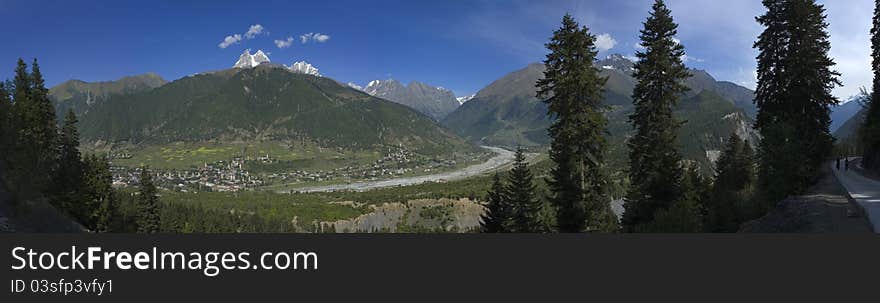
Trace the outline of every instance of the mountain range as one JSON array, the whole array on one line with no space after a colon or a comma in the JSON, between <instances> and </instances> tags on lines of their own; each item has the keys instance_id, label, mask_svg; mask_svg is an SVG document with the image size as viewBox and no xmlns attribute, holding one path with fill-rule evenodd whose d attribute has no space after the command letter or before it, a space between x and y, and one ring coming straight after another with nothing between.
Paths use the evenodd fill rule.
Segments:
<instances>
[{"instance_id":1,"label":"mountain range","mask_svg":"<svg viewBox=\"0 0 880 303\"><path fill-rule=\"evenodd\" d=\"M862 109L862 105L857 98L853 98L845 103L840 104L836 106L831 106L831 118L832 122L830 126L830 131L833 133L839 129L847 122L857 114Z\"/></svg>"},{"instance_id":2,"label":"mountain range","mask_svg":"<svg viewBox=\"0 0 880 303\"><path fill-rule=\"evenodd\" d=\"M376 80L361 88L354 83L344 84L321 76L315 67L303 61L287 66L274 64L259 50L253 54L245 50L232 69L192 75L169 83L154 74L127 77L116 81L89 83L73 80L52 88L50 93L58 108L71 108L80 115L82 137L86 140L156 144L180 141L229 140L309 140L323 145L350 148L369 148L385 145L404 145L426 153L439 153L474 148L466 142L504 146L548 144L547 129L551 122L546 106L535 97L535 82L543 76L544 66L536 62L498 79L472 96L457 97L449 90L415 81L405 85L395 80ZM755 112L752 102L753 91L729 82L717 81L704 71L692 70L693 77L686 81L690 91L681 99L675 114L684 123L679 132L679 141L686 158L711 161L732 131L755 141L756 136L750 126ZM624 56L612 55L594 63L602 75L608 78L604 93L612 158L623 162L625 158L625 141L632 130L627 119L633 108L630 95L637 81L633 78L633 62Z\"/></svg>"},{"instance_id":3,"label":"mountain range","mask_svg":"<svg viewBox=\"0 0 880 303\"><path fill-rule=\"evenodd\" d=\"M86 82L79 80L70 80L62 83L51 88L49 92L49 97L54 103L56 109L56 113L60 118L70 109L80 116L86 112L93 106L102 103L114 95L120 95L129 94L147 91L163 85L167 83L167 81L155 73L146 73L144 74L126 77L113 81L91 82Z\"/></svg>"},{"instance_id":4,"label":"mountain range","mask_svg":"<svg viewBox=\"0 0 880 303\"><path fill-rule=\"evenodd\" d=\"M447 116L441 123L465 139L485 144L508 146L522 145L531 146L549 144L547 129L551 123L546 105L536 98L535 82L543 77L544 65L539 63L534 63L513 72L495 81L477 93L475 97ZM753 140L757 138L751 126L755 111L752 101L753 91L729 82L717 81L703 70L690 70L693 75L686 83L691 90L680 100L676 113L678 119L685 122L679 132L679 142L687 158L712 161L731 132L737 132L741 136ZM618 161L625 161L625 140L632 131L627 117L633 110L631 94L636 82L632 75L634 62L620 55L612 55L594 63L602 76L608 78L604 92L605 103L608 107L607 118L612 157Z\"/></svg>"},{"instance_id":5,"label":"mountain range","mask_svg":"<svg viewBox=\"0 0 880 303\"><path fill-rule=\"evenodd\" d=\"M474 148L464 141L441 127L429 118L404 106L378 98L340 84L331 79L296 72L282 66L267 64L260 64L251 68L237 68L185 77L149 90L111 96L104 102L96 103L80 117L81 136L87 142L124 142L140 144L161 144L176 142L264 140L305 140L325 146L359 149L372 149L383 146L405 146L414 151L429 155Z\"/></svg>"},{"instance_id":6,"label":"mountain range","mask_svg":"<svg viewBox=\"0 0 880 303\"><path fill-rule=\"evenodd\" d=\"M436 87L417 81L413 81L406 85L404 85L397 80L390 79L386 80L375 80L370 82L362 90L368 94L407 106L439 121L454 110L461 104L452 91L441 87ZM350 83L349 86L360 90L360 86Z\"/></svg>"}]
</instances>

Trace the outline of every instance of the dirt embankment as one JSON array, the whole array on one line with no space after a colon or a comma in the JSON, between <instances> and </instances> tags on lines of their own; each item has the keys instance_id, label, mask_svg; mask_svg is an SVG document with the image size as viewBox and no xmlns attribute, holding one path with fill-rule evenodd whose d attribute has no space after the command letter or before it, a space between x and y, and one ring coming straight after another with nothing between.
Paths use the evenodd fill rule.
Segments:
<instances>
[{"instance_id":1,"label":"dirt embankment","mask_svg":"<svg viewBox=\"0 0 880 303\"><path fill-rule=\"evenodd\" d=\"M856 206L847 198L845 190L830 171L827 165L823 165L823 175L818 182L803 195L789 197L780 202L764 217L743 224L739 232L764 233L820 233L843 232L872 232L864 216L859 216Z\"/></svg>"},{"instance_id":2,"label":"dirt embankment","mask_svg":"<svg viewBox=\"0 0 880 303\"><path fill-rule=\"evenodd\" d=\"M485 209L482 205L468 199L453 200L449 199L423 199L419 200L412 200L405 203L389 203L371 206L372 212L351 219L328 222L320 222L317 227L319 232L349 233L380 232L466 232L475 231L480 225L480 218Z\"/></svg>"}]
</instances>

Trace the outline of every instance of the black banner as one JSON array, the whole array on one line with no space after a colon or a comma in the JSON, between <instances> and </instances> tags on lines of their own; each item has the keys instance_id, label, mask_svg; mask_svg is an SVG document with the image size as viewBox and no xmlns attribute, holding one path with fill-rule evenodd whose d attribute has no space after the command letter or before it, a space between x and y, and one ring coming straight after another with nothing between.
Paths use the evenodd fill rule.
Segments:
<instances>
[{"instance_id":1,"label":"black banner","mask_svg":"<svg viewBox=\"0 0 880 303\"><path fill-rule=\"evenodd\" d=\"M807 299L846 302L859 298L876 299L876 278L880 268L880 242L875 235L524 235L344 234L238 235L152 235L4 234L0 236L4 288L1 302L180 301L252 302L266 300L336 302L352 300L367 302L400 301L499 302L503 300L542 302L563 301L692 299L703 302L726 301L754 301ZM201 268L171 269L168 261L164 270L152 257L180 251L195 266L192 256L201 256ZM82 266L87 266L89 246L97 256L111 252L115 253L109 262L102 258L92 269L57 269L68 266L79 252ZM206 259L216 260L211 267L222 266L224 252L234 269L219 269L214 276L205 273ZM277 269L287 258L299 260L295 270L289 261L286 269ZM143 269L134 267L137 252L141 253ZM54 269L31 269L27 266L48 266L51 258ZM117 258L122 258L130 268L120 270ZM259 258L269 252L265 260L270 268L263 268ZM313 260L296 253L313 253ZM34 261L28 260L27 251L33 251ZM131 253L131 260L119 256Z\"/></svg>"}]
</instances>

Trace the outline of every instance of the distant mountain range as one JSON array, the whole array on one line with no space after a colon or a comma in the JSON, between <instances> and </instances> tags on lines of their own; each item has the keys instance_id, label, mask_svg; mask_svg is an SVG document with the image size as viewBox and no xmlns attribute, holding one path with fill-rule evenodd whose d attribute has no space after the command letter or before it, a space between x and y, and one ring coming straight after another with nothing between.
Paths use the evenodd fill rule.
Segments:
<instances>
[{"instance_id":1,"label":"distant mountain range","mask_svg":"<svg viewBox=\"0 0 880 303\"><path fill-rule=\"evenodd\" d=\"M150 89L121 94L111 94L103 102L93 103L80 117L81 136L86 141L122 142L156 144L183 141L294 140L306 140L326 146L360 149L372 149L383 146L404 146L414 151L429 155L474 149L471 145L441 127L429 118L404 106L380 99L342 85L331 79L296 72L282 66L267 64L261 64L252 68L238 68L190 76Z\"/></svg>"},{"instance_id":2,"label":"distant mountain range","mask_svg":"<svg viewBox=\"0 0 880 303\"><path fill-rule=\"evenodd\" d=\"M536 99L535 81L543 77L544 66L538 62L500 78L478 92L476 96L443 119L442 124L466 139L492 145L545 145L549 143L547 129L551 123L546 105ZM693 77L687 80L687 85L692 89L682 99L676 112L679 119L686 122L679 131L679 140L686 157L693 159L713 159L731 132L736 132L754 142L756 136L751 126L755 110L752 102L753 91L729 82L718 82L704 71L692 70ZM625 159L625 140L632 131L627 117L633 110L631 94L636 82L632 76L634 63L621 55L612 55L596 62L602 76L608 77L604 93L605 103L610 107L607 115L609 122L608 129L612 147L612 154L619 162Z\"/></svg>"},{"instance_id":3,"label":"distant mountain range","mask_svg":"<svg viewBox=\"0 0 880 303\"><path fill-rule=\"evenodd\" d=\"M362 90L368 94L407 106L420 112L436 120L440 120L453 111L461 104L452 91L441 87L435 87L418 81L414 81L404 86L403 84L396 80L388 79L390 80L373 80ZM355 88L361 88L355 84L348 85Z\"/></svg>"},{"instance_id":4,"label":"distant mountain range","mask_svg":"<svg viewBox=\"0 0 880 303\"><path fill-rule=\"evenodd\" d=\"M55 105L57 116L62 117L71 108L77 115L81 115L88 111L91 107L102 103L114 95L119 95L135 93L147 91L163 85L168 82L157 74L151 73L144 74L126 77L113 81L91 82L86 82L78 80L69 80L51 88L49 94Z\"/></svg>"},{"instance_id":5,"label":"distant mountain range","mask_svg":"<svg viewBox=\"0 0 880 303\"><path fill-rule=\"evenodd\" d=\"M852 99L845 103L836 106L832 106L831 111L831 116L832 122L830 126L830 131L833 133L840 129L843 125L857 114L862 109L862 105L860 103L856 98L852 98Z\"/></svg>"},{"instance_id":6,"label":"distant mountain range","mask_svg":"<svg viewBox=\"0 0 880 303\"><path fill-rule=\"evenodd\" d=\"M363 88L353 83L343 84L321 76L316 67L302 61L286 66L272 63L260 50L253 54L246 50L231 69L192 75L169 83L152 73L112 81L91 83L73 80L51 88L50 94L60 112L69 108L80 114L81 136L88 141L147 143L216 140L310 140L322 145L352 148L369 148L385 145L406 146L429 154L474 148L466 142L504 146L548 144L547 127L551 124L546 106L535 97L535 82L543 76L544 65L536 63L502 77L471 96L457 97L449 90L415 81L405 85L395 80L374 80ZM711 161L732 131L754 141L756 137L751 127L754 110L752 90L727 82L717 81L704 71L692 70L694 76L686 82L691 89L682 99L676 111L677 117L684 122L678 136L686 158ZM609 123L608 128L612 157L618 161L625 161L625 140L632 131L627 118L633 108L630 95L637 81L632 77L634 63L621 55L611 55L594 64L607 79L604 95Z\"/></svg>"}]
</instances>

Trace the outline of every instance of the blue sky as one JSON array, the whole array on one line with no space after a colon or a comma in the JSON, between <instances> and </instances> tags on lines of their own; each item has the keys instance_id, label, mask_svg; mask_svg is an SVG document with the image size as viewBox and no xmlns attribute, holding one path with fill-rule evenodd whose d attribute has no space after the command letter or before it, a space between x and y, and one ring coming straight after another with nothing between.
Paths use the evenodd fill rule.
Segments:
<instances>
[{"instance_id":1,"label":"blue sky","mask_svg":"<svg viewBox=\"0 0 880 303\"><path fill-rule=\"evenodd\" d=\"M473 93L500 77L529 63L541 61L546 52L543 45L559 23L563 14L569 12L603 39L601 57L613 53L633 55L639 30L650 9L651 0L591 1L467 1L463 0L427 1L118 1L4 1L0 3L0 28L6 29L0 53L0 78L11 78L16 58L38 58L50 86L73 78L88 81L112 80L128 75L154 71L169 80L200 72L229 68L245 49L264 50L274 63L290 64L304 59L318 68L323 75L345 82L353 82L362 85L371 80L392 78L405 82L416 80L452 89L458 96ZM689 66L707 70L716 78L754 87L755 51L750 47L761 29L753 19L764 11L759 1L669 0L668 4L680 26L678 37L686 47ZM871 0L825 1L832 38L832 53L845 86L834 90L837 97L846 98L871 83L868 34L873 6ZM281 49L274 40L291 42ZM233 43L219 47L228 35ZM301 37L310 33L307 43Z\"/></svg>"}]
</instances>

